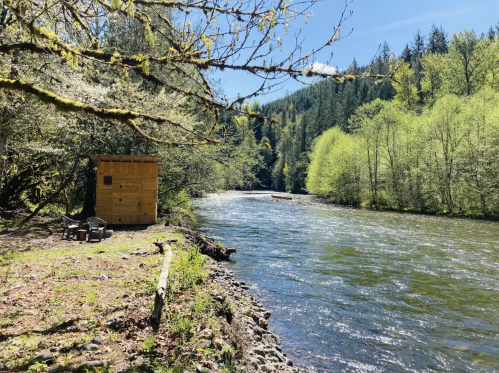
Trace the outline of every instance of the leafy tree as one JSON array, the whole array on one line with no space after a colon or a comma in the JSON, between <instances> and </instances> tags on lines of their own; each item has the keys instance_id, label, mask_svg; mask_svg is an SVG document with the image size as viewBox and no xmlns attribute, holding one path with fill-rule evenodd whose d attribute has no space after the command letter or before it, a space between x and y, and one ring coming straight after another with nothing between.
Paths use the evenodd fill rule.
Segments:
<instances>
[{"instance_id":1,"label":"leafy tree","mask_svg":"<svg viewBox=\"0 0 499 373\"><path fill-rule=\"evenodd\" d=\"M475 33L469 30L465 30L461 32L455 33L452 39L447 60L449 67L446 79L448 91L460 95L470 95L476 91L482 85L487 68L487 61L484 57L484 53L487 47L487 42L484 40L479 40Z\"/></svg>"},{"instance_id":2,"label":"leafy tree","mask_svg":"<svg viewBox=\"0 0 499 373\"><path fill-rule=\"evenodd\" d=\"M398 66L397 71L394 78L393 85L397 93L393 101L395 105L402 108L406 108L410 110L415 109L419 99L418 95L418 91L415 85L413 84L414 72L410 67L408 63L403 63Z\"/></svg>"}]
</instances>

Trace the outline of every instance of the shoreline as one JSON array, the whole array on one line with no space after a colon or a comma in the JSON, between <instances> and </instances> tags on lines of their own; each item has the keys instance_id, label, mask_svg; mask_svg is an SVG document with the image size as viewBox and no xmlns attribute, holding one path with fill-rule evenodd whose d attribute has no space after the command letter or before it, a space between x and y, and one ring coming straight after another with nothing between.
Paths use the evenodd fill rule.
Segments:
<instances>
[{"instance_id":1,"label":"shoreline","mask_svg":"<svg viewBox=\"0 0 499 373\"><path fill-rule=\"evenodd\" d=\"M256 298L247 291L249 287L242 281L237 281L234 272L228 269L221 263L210 258L209 263L211 281L223 290L214 292L213 296L217 301L222 303L227 301L231 304L235 305L229 330L227 330L230 340L237 347L238 355L246 373L267 372L302 373L311 371L301 367L294 367L294 363L283 352L279 336L268 329L268 325L271 314Z\"/></svg>"},{"instance_id":2,"label":"shoreline","mask_svg":"<svg viewBox=\"0 0 499 373\"><path fill-rule=\"evenodd\" d=\"M203 254L208 259L208 279L218 290L213 292L214 299L221 304L228 303L234 306L229 321L230 327L227 331L231 342L238 352L238 357L241 361L246 373L268 372L297 373L313 372L309 368L295 367L293 361L283 352L279 336L268 329L269 320L271 316L271 312L265 308L259 300L249 293L249 286L243 281L237 281L235 272L223 266L223 261L230 261L228 256L222 260L217 260L220 256L215 253L210 253L209 255ZM200 232L194 230L192 236L183 228L176 229L185 235L187 239L199 244L199 235L210 241L214 241Z\"/></svg>"},{"instance_id":3,"label":"shoreline","mask_svg":"<svg viewBox=\"0 0 499 373\"><path fill-rule=\"evenodd\" d=\"M387 212L405 214L428 216L449 218L456 219L478 220L494 222L499 222L499 216L477 216L462 214L458 214L438 212L425 212L394 209L395 208L382 208L370 209L366 207L360 207L349 205L342 205L329 202L326 198L317 195L299 194L294 194L286 192L271 192L267 193L262 193L263 197L258 198L267 201L279 203L287 203L305 206L319 206L323 207L344 209L361 210L376 212ZM273 198L272 195L281 196L285 198Z\"/></svg>"}]
</instances>

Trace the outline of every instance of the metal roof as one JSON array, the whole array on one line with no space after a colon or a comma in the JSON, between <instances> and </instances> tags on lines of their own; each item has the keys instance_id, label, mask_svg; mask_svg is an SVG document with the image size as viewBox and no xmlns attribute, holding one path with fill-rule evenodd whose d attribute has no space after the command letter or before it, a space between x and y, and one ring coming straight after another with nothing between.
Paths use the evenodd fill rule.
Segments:
<instances>
[{"instance_id":1,"label":"metal roof","mask_svg":"<svg viewBox=\"0 0 499 373\"><path fill-rule=\"evenodd\" d=\"M110 155L94 154L90 154L89 157L96 166L98 161L105 162L126 162L149 163L157 163L158 175L163 175L163 167L162 159L158 156L149 156L127 155Z\"/></svg>"}]
</instances>

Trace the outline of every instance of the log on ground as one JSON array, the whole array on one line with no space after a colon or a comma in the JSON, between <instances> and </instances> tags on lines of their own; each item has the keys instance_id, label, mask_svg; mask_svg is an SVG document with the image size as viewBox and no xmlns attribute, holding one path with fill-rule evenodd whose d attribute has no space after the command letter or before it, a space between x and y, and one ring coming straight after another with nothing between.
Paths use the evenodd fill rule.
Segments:
<instances>
[{"instance_id":1,"label":"log on ground","mask_svg":"<svg viewBox=\"0 0 499 373\"><path fill-rule=\"evenodd\" d=\"M159 325L160 320L165 297L166 294L167 280L169 269L172 257L172 247L166 243L163 245L166 250L166 254L164 260L163 265L158 282L156 289L154 305L153 312L151 316L151 320L154 324Z\"/></svg>"},{"instance_id":2,"label":"log on ground","mask_svg":"<svg viewBox=\"0 0 499 373\"><path fill-rule=\"evenodd\" d=\"M199 233L182 227L178 227L177 231L184 234L190 238L192 242L200 247L201 253L209 256L218 261L225 260L229 260L230 255L236 252L236 249L232 248L226 247L214 241L214 240Z\"/></svg>"}]
</instances>

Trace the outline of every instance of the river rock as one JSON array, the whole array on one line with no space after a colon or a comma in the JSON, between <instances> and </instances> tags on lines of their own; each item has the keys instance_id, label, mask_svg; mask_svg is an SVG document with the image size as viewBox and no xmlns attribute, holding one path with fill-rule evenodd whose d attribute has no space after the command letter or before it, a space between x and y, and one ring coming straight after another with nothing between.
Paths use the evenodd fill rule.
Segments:
<instances>
[{"instance_id":1,"label":"river rock","mask_svg":"<svg viewBox=\"0 0 499 373\"><path fill-rule=\"evenodd\" d=\"M264 348L262 345L260 345L258 346L254 348L253 347L253 352L257 355L259 355L263 357L265 357L265 353Z\"/></svg>"},{"instance_id":2,"label":"river rock","mask_svg":"<svg viewBox=\"0 0 499 373\"><path fill-rule=\"evenodd\" d=\"M104 363L101 361L93 360L95 361L89 361L85 362L79 366L78 367L76 370L77 373L83 373L86 371L92 371L92 368L95 368L104 366Z\"/></svg>"},{"instance_id":3,"label":"river rock","mask_svg":"<svg viewBox=\"0 0 499 373\"><path fill-rule=\"evenodd\" d=\"M99 347L97 344L89 343L84 343L86 344L82 344L79 348L81 349L79 350L90 351L96 351L100 348Z\"/></svg>"},{"instance_id":4,"label":"river rock","mask_svg":"<svg viewBox=\"0 0 499 373\"><path fill-rule=\"evenodd\" d=\"M97 345L101 345L103 342L102 338L99 336L97 336L93 338L92 343L96 344Z\"/></svg>"},{"instance_id":5,"label":"river rock","mask_svg":"<svg viewBox=\"0 0 499 373\"><path fill-rule=\"evenodd\" d=\"M268 333L270 334L266 334L262 336L263 341L269 344L280 344L280 339L277 335Z\"/></svg>"},{"instance_id":6,"label":"river rock","mask_svg":"<svg viewBox=\"0 0 499 373\"><path fill-rule=\"evenodd\" d=\"M248 365L254 369L258 369L259 365L259 360L255 358L252 358L248 364Z\"/></svg>"},{"instance_id":7,"label":"river rock","mask_svg":"<svg viewBox=\"0 0 499 373\"><path fill-rule=\"evenodd\" d=\"M47 352L43 352L35 358L33 359L33 363L40 362L50 362L54 360L54 356L52 352L46 351Z\"/></svg>"},{"instance_id":8,"label":"river rock","mask_svg":"<svg viewBox=\"0 0 499 373\"><path fill-rule=\"evenodd\" d=\"M75 371L75 367L72 365L63 365L61 366L57 366L59 367L50 370L49 373L58 373L69 372L73 372Z\"/></svg>"}]
</instances>

